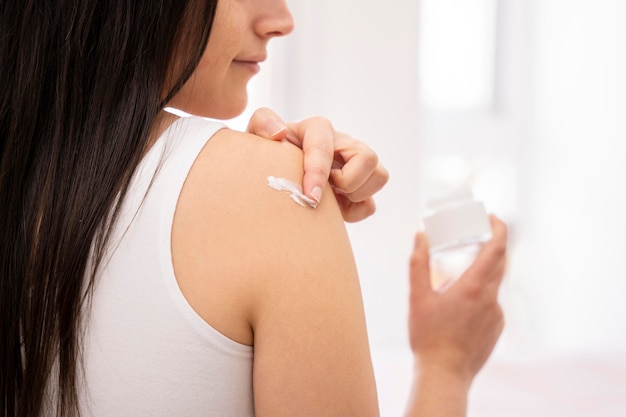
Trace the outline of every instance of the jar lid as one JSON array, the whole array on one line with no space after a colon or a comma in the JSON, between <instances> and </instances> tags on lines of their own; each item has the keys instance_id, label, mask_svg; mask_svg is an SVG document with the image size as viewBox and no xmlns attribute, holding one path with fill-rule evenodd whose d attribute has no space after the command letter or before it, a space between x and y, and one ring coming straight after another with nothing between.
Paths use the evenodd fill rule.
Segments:
<instances>
[{"instance_id":1,"label":"jar lid","mask_svg":"<svg viewBox=\"0 0 626 417\"><path fill-rule=\"evenodd\" d=\"M432 200L427 203L429 214L424 217L423 221L426 234L428 236L431 253L471 243L488 241L491 237L491 227L489 218L482 202L474 201L470 188L464 188L446 196Z\"/></svg>"}]
</instances>

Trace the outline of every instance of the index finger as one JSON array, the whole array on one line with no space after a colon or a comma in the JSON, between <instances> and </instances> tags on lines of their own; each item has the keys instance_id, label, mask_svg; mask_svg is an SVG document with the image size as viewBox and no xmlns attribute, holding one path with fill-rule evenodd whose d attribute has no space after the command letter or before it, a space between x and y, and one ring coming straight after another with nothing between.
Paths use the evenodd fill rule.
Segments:
<instances>
[{"instance_id":1,"label":"index finger","mask_svg":"<svg viewBox=\"0 0 626 417\"><path fill-rule=\"evenodd\" d=\"M302 148L304 156L304 166L303 189L304 194L318 202L320 201L324 189L329 179L334 155L334 129L328 120L320 117L313 117L305 120L296 125L290 124L290 128L295 128L295 133L297 137L301 138Z\"/></svg>"},{"instance_id":2,"label":"index finger","mask_svg":"<svg viewBox=\"0 0 626 417\"><path fill-rule=\"evenodd\" d=\"M414 248L410 258L409 270L410 290L410 298L416 302L430 295L433 291L431 283L430 260L428 239L425 233L421 232L415 235L414 242Z\"/></svg>"},{"instance_id":3,"label":"index finger","mask_svg":"<svg viewBox=\"0 0 626 417\"><path fill-rule=\"evenodd\" d=\"M248 124L247 131L267 139L278 140L282 140L287 134L287 125L275 112L268 108L259 108L252 115Z\"/></svg>"}]
</instances>

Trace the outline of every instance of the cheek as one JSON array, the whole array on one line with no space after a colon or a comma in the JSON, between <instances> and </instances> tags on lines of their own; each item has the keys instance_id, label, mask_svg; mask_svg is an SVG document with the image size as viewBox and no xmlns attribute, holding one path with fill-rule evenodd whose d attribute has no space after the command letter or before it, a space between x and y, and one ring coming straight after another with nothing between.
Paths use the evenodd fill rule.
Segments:
<instances>
[{"instance_id":1,"label":"cheek","mask_svg":"<svg viewBox=\"0 0 626 417\"><path fill-rule=\"evenodd\" d=\"M192 97L194 101L211 99L215 95L222 95L221 91L224 87L224 83L230 63L226 58L213 56L205 54L192 75L186 84L187 88L187 94Z\"/></svg>"},{"instance_id":2,"label":"cheek","mask_svg":"<svg viewBox=\"0 0 626 417\"><path fill-rule=\"evenodd\" d=\"M220 60L220 54L214 51L212 47L207 47L202 57L194 71L194 75L198 78L203 78L208 79L213 73L218 72L219 67L224 65L222 61L226 60L222 56Z\"/></svg>"}]
</instances>

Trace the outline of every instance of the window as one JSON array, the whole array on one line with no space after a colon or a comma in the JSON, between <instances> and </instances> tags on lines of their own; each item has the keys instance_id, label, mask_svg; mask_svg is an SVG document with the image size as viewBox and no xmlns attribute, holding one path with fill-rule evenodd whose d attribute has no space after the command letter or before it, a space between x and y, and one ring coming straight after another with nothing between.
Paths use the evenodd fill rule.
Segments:
<instances>
[{"instance_id":1,"label":"window","mask_svg":"<svg viewBox=\"0 0 626 417\"><path fill-rule=\"evenodd\" d=\"M479 110L491 108L494 103L496 52L496 30L497 0L421 0L419 52L420 94L423 105L430 109L442 111L456 111Z\"/></svg>"}]
</instances>

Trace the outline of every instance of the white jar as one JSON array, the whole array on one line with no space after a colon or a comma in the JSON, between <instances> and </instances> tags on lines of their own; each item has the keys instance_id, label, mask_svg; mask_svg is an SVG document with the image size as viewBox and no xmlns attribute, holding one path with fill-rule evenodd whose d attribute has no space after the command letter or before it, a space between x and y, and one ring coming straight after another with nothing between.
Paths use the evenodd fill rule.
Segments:
<instances>
[{"instance_id":1,"label":"white jar","mask_svg":"<svg viewBox=\"0 0 626 417\"><path fill-rule=\"evenodd\" d=\"M490 240L492 235L490 221L482 202L475 201L470 188L464 187L442 197L430 200L427 204L427 212L423 219L425 232L428 238L430 247L431 280L434 289L442 291L448 288L471 265L484 243Z\"/></svg>"}]
</instances>

